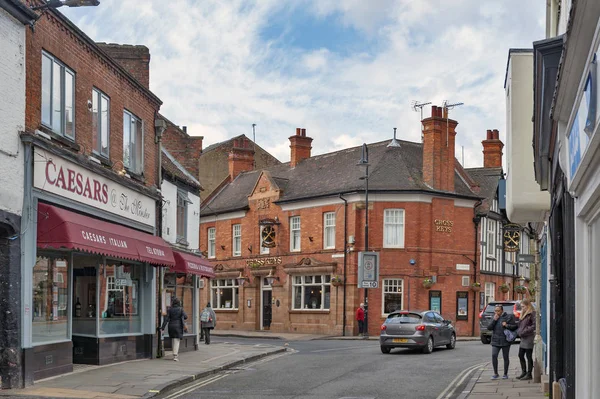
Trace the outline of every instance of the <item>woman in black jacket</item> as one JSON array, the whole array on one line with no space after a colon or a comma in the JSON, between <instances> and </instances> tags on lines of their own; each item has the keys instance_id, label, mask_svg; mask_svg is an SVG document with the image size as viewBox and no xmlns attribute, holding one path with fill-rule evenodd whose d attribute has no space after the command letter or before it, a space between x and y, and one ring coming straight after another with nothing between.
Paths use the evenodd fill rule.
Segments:
<instances>
[{"instance_id":1,"label":"woman in black jacket","mask_svg":"<svg viewBox=\"0 0 600 399\"><path fill-rule=\"evenodd\" d=\"M184 310L182 309L180 300L178 298L174 298L165 318L162 325L161 329L163 332L165 327L168 323L168 332L170 339L171 337L174 361L178 361L178 354L180 343L180 341L183 337L185 326L185 321L188 317Z\"/></svg>"},{"instance_id":2,"label":"woman in black jacket","mask_svg":"<svg viewBox=\"0 0 600 399\"><path fill-rule=\"evenodd\" d=\"M504 363L504 373L502 377L504 379L508 379L509 357L510 347L511 343L506 338L504 331L506 328L513 331L518 328L513 316L506 313L501 305L497 305L495 308L495 313L493 319L488 326L488 330L492 330L491 344L492 346L492 363L494 371L494 375L490 378L494 380L499 379L498 370L498 355L501 349L502 350Z\"/></svg>"}]
</instances>

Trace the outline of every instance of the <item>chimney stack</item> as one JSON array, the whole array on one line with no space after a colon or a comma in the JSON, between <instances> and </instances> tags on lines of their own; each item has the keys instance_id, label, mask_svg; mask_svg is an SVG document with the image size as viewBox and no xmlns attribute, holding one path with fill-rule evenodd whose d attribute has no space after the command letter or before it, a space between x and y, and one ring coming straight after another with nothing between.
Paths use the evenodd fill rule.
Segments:
<instances>
[{"instance_id":1,"label":"chimney stack","mask_svg":"<svg viewBox=\"0 0 600 399\"><path fill-rule=\"evenodd\" d=\"M228 157L229 165L229 175L232 182L241 172L254 170L254 151L249 140L245 137L233 140L233 145Z\"/></svg>"},{"instance_id":2,"label":"chimney stack","mask_svg":"<svg viewBox=\"0 0 600 399\"><path fill-rule=\"evenodd\" d=\"M502 160L503 152L502 152L504 145L499 139L499 131L495 129L493 130L487 130L486 140L482 141L483 148L484 162L484 168L495 168L502 167Z\"/></svg>"},{"instance_id":3,"label":"chimney stack","mask_svg":"<svg viewBox=\"0 0 600 399\"><path fill-rule=\"evenodd\" d=\"M291 154L291 158L290 165L292 168L305 159L310 158L311 154L311 144L313 140L312 138L306 136L306 129L302 128L296 128L296 135L289 137L290 142Z\"/></svg>"},{"instance_id":4,"label":"chimney stack","mask_svg":"<svg viewBox=\"0 0 600 399\"><path fill-rule=\"evenodd\" d=\"M123 45L111 43L96 43L105 53L118 63L140 83L147 89L149 89L149 73L150 53L148 47L141 45Z\"/></svg>"},{"instance_id":5,"label":"chimney stack","mask_svg":"<svg viewBox=\"0 0 600 399\"><path fill-rule=\"evenodd\" d=\"M432 106L431 111L431 117L422 120L423 128L423 179L426 184L435 189L445 191L453 192L455 189L454 185L455 167L455 141L457 121L451 119L447 119L447 110L442 107Z\"/></svg>"}]
</instances>

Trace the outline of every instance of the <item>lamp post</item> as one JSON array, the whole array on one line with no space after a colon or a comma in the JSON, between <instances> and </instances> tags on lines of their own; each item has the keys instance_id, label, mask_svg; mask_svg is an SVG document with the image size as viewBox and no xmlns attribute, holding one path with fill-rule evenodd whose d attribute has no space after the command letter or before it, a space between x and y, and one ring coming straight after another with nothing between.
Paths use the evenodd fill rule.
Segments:
<instances>
[{"instance_id":1,"label":"lamp post","mask_svg":"<svg viewBox=\"0 0 600 399\"><path fill-rule=\"evenodd\" d=\"M361 158L358 163L358 166L365 169L365 173L364 176L360 177L361 180L365 180L365 216L364 239L364 251L368 252L369 248L368 241L368 175L369 168L368 157L368 148L366 143L363 143L362 150ZM365 330L363 333L363 337L368 339L368 290L366 287L364 290L364 320Z\"/></svg>"}]
</instances>

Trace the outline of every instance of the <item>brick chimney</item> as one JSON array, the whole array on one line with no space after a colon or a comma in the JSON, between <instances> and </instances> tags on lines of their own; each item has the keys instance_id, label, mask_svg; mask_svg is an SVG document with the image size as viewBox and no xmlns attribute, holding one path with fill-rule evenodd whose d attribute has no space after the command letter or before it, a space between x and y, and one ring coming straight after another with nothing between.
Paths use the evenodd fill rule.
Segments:
<instances>
[{"instance_id":1,"label":"brick chimney","mask_svg":"<svg viewBox=\"0 0 600 399\"><path fill-rule=\"evenodd\" d=\"M162 146L184 167L195 177L198 179L199 175L199 158L202 153L203 143L203 136L189 136L187 133L187 127L183 126L180 128L169 121L165 119L167 122L167 128L163 134ZM164 119L161 114L159 117Z\"/></svg>"},{"instance_id":2,"label":"brick chimney","mask_svg":"<svg viewBox=\"0 0 600 399\"><path fill-rule=\"evenodd\" d=\"M233 141L233 145L228 157L229 171L230 180L234 180L241 172L253 170L254 168L254 150L248 139L244 137L245 138L235 139Z\"/></svg>"},{"instance_id":3,"label":"brick chimney","mask_svg":"<svg viewBox=\"0 0 600 399\"><path fill-rule=\"evenodd\" d=\"M503 152L502 152L504 145L499 139L499 130L487 130L487 139L482 142L483 148L484 164L484 168L495 168L502 167L502 160Z\"/></svg>"},{"instance_id":4,"label":"brick chimney","mask_svg":"<svg viewBox=\"0 0 600 399\"><path fill-rule=\"evenodd\" d=\"M296 128L296 135L289 137L290 143L291 153L291 157L290 166L294 167L304 159L310 158L312 149L311 144L313 140L312 138L306 136L306 129L302 128Z\"/></svg>"},{"instance_id":5,"label":"brick chimney","mask_svg":"<svg viewBox=\"0 0 600 399\"><path fill-rule=\"evenodd\" d=\"M146 46L140 45L123 45L111 43L96 43L103 51L123 67L137 80L145 87L149 90L149 71L150 55L149 50Z\"/></svg>"},{"instance_id":6,"label":"brick chimney","mask_svg":"<svg viewBox=\"0 0 600 399\"><path fill-rule=\"evenodd\" d=\"M455 140L457 121L451 119L447 119L447 110L442 107L432 106L431 117L422 120L423 128L423 178L424 182L434 189L453 192L455 188L454 186L455 166Z\"/></svg>"}]
</instances>

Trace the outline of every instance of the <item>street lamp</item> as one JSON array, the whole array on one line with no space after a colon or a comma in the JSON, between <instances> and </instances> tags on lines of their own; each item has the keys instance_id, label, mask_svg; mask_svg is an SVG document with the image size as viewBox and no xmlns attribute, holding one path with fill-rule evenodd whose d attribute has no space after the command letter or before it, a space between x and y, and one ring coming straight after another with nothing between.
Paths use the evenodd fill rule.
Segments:
<instances>
[{"instance_id":1,"label":"street lamp","mask_svg":"<svg viewBox=\"0 0 600 399\"><path fill-rule=\"evenodd\" d=\"M239 286L243 286L246 280L247 279L243 276L241 270L240 273L238 277L236 279Z\"/></svg>"},{"instance_id":2,"label":"street lamp","mask_svg":"<svg viewBox=\"0 0 600 399\"><path fill-rule=\"evenodd\" d=\"M365 179L365 216L364 239L364 251L368 252L369 248L368 239L368 173L369 169L368 156L368 148L366 143L363 143L362 149L361 158L358 163L358 167L364 168L365 172L364 176L360 177L361 180ZM366 287L364 290L364 317L365 331L363 331L363 337L368 339L368 290Z\"/></svg>"},{"instance_id":3,"label":"street lamp","mask_svg":"<svg viewBox=\"0 0 600 399\"><path fill-rule=\"evenodd\" d=\"M275 275L273 275L273 271L272 269L266 277L267 281L270 287L274 282L275 280L279 281L279 277Z\"/></svg>"},{"instance_id":4,"label":"street lamp","mask_svg":"<svg viewBox=\"0 0 600 399\"><path fill-rule=\"evenodd\" d=\"M58 8L63 6L72 7L99 6L100 2L99 0L49 0L44 4L39 6L31 7L32 10L40 10L52 8Z\"/></svg>"}]
</instances>

